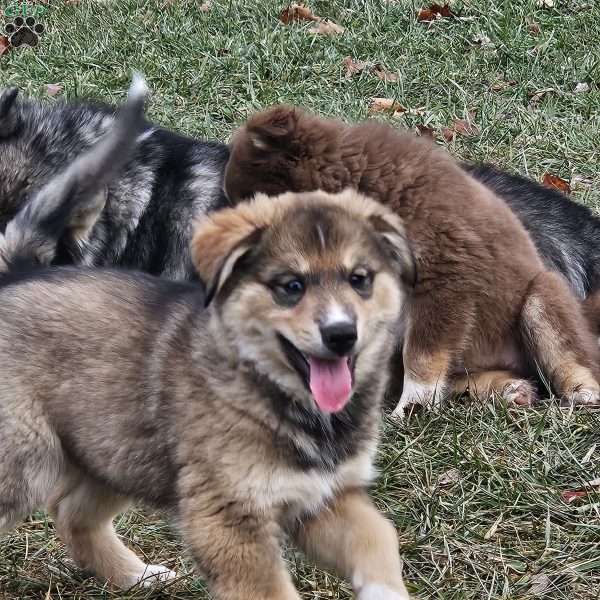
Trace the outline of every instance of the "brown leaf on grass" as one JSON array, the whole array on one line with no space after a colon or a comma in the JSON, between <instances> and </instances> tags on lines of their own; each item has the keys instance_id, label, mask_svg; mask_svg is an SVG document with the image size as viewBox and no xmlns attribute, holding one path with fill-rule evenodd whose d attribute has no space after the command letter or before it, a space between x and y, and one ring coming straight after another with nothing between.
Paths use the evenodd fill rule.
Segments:
<instances>
[{"instance_id":1,"label":"brown leaf on grass","mask_svg":"<svg viewBox=\"0 0 600 600\"><path fill-rule=\"evenodd\" d=\"M47 95L53 97L59 94L63 90L63 86L59 84L46 84L45 88Z\"/></svg>"},{"instance_id":2,"label":"brown leaf on grass","mask_svg":"<svg viewBox=\"0 0 600 600\"><path fill-rule=\"evenodd\" d=\"M373 74L381 80L387 82L394 82L398 81L398 74L394 73L387 70L377 63L373 68Z\"/></svg>"},{"instance_id":3,"label":"brown leaf on grass","mask_svg":"<svg viewBox=\"0 0 600 600\"><path fill-rule=\"evenodd\" d=\"M543 176L542 181L542 185L548 188L555 189L567 194L571 193L571 188L568 182L558 176L546 172Z\"/></svg>"},{"instance_id":4,"label":"brown leaf on grass","mask_svg":"<svg viewBox=\"0 0 600 600\"><path fill-rule=\"evenodd\" d=\"M360 73L366 69L370 68L370 64L367 62L354 59L348 56L343 59L342 63L345 69L345 77L350 78L354 75Z\"/></svg>"},{"instance_id":5,"label":"brown leaf on grass","mask_svg":"<svg viewBox=\"0 0 600 600\"><path fill-rule=\"evenodd\" d=\"M580 498L585 497L589 494L585 491L578 491L569 490L561 492L561 497L563 501L569 504L579 499Z\"/></svg>"},{"instance_id":6,"label":"brown leaf on grass","mask_svg":"<svg viewBox=\"0 0 600 600\"><path fill-rule=\"evenodd\" d=\"M415 127L417 131L420 136L434 138L434 135L435 131L433 128L423 125L419 124Z\"/></svg>"},{"instance_id":7,"label":"brown leaf on grass","mask_svg":"<svg viewBox=\"0 0 600 600\"><path fill-rule=\"evenodd\" d=\"M516 85L517 85L517 81L513 80L507 80L499 79L492 83L490 87L491 91L495 91L496 92L505 90Z\"/></svg>"},{"instance_id":8,"label":"brown leaf on grass","mask_svg":"<svg viewBox=\"0 0 600 600\"><path fill-rule=\"evenodd\" d=\"M530 95L530 105L537 106L541 101L547 94L557 91L553 88L545 88L537 91Z\"/></svg>"},{"instance_id":9,"label":"brown leaf on grass","mask_svg":"<svg viewBox=\"0 0 600 600\"><path fill-rule=\"evenodd\" d=\"M444 139L448 142L449 142L453 141L456 136L456 131L453 129L446 127L441 128L441 133Z\"/></svg>"},{"instance_id":10,"label":"brown leaf on grass","mask_svg":"<svg viewBox=\"0 0 600 600\"><path fill-rule=\"evenodd\" d=\"M417 20L421 22L430 22L442 18L450 18L455 16L447 3L442 5L435 3L426 8L421 8L417 13Z\"/></svg>"},{"instance_id":11,"label":"brown leaf on grass","mask_svg":"<svg viewBox=\"0 0 600 600\"><path fill-rule=\"evenodd\" d=\"M373 113L380 112L385 112L392 113L396 115L403 113L408 110L398 102L389 98L375 97L371 99L371 103L368 111Z\"/></svg>"},{"instance_id":12,"label":"brown leaf on grass","mask_svg":"<svg viewBox=\"0 0 600 600\"><path fill-rule=\"evenodd\" d=\"M320 19L312 13L311 9L302 4L293 3L282 10L279 16L279 20L286 25L293 22L304 21L317 21Z\"/></svg>"},{"instance_id":13,"label":"brown leaf on grass","mask_svg":"<svg viewBox=\"0 0 600 600\"><path fill-rule=\"evenodd\" d=\"M200 12L208 12L210 11L212 7L212 3L211 0L207 0L201 4L199 8Z\"/></svg>"},{"instance_id":14,"label":"brown leaf on grass","mask_svg":"<svg viewBox=\"0 0 600 600\"><path fill-rule=\"evenodd\" d=\"M337 35L343 33L345 30L345 28L329 20L320 20L316 26L309 29L309 33L319 35Z\"/></svg>"},{"instance_id":15,"label":"brown leaf on grass","mask_svg":"<svg viewBox=\"0 0 600 600\"><path fill-rule=\"evenodd\" d=\"M472 117L470 120L458 119L454 121L453 126L454 131L459 134L465 137L472 137L478 135L480 131L476 124L472 122Z\"/></svg>"},{"instance_id":16,"label":"brown leaf on grass","mask_svg":"<svg viewBox=\"0 0 600 600\"><path fill-rule=\"evenodd\" d=\"M534 35L534 36L539 34L541 30L540 26L537 22L531 21L528 25L528 31L530 35Z\"/></svg>"},{"instance_id":17,"label":"brown leaf on grass","mask_svg":"<svg viewBox=\"0 0 600 600\"><path fill-rule=\"evenodd\" d=\"M7 36L0 36L0 56L2 56L7 53L12 49L9 39Z\"/></svg>"}]
</instances>

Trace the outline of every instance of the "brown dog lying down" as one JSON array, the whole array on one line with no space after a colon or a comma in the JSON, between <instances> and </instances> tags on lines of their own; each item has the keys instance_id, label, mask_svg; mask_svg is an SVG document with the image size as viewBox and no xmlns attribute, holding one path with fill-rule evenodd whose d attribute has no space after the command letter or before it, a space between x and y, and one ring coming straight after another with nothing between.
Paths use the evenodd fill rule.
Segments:
<instances>
[{"instance_id":1,"label":"brown dog lying down","mask_svg":"<svg viewBox=\"0 0 600 600\"><path fill-rule=\"evenodd\" d=\"M238 201L259 192L275 195L287 190L298 192L320 189L334 193L351 186L393 208L402 217L415 254L417 274L403 341L404 387L395 415L402 415L407 405L436 403L448 392L500 393L509 401L525 405L535 399L534 389L527 379L539 369L560 396L574 404L599 404L598 350L579 305L562 276L545 268L527 232L503 201L464 172L448 154L429 141L372 121L351 127L339 121L322 119L292 107L279 106L253 116L234 136L231 157L225 173L225 189L230 199Z\"/></svg>"}]
</instances>

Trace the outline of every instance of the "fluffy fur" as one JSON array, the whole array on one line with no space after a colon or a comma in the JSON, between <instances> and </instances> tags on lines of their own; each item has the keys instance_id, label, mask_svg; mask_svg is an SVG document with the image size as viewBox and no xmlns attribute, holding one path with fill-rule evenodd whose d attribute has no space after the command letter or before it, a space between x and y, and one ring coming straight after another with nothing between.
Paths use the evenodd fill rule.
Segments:
<instances>
[{"instance_id":1,"label":"fluffy fur","mask_svg":"<svg viewBox=\"0 0 600 600\"><path fill-rule=\"evenodd\" d=\"M447 390L476 389L480 394L518 389L517 398L522 402L523 391L529 392L525 378L536 372L536 364L551 382L555 391L570 402L597 404L600 400L597 378L598 351L579 304L562 276L546 267L525 229L503 201L459 167L447 154L430 142L373 122L350 127L336 120L325 120L284 105L256 115L235 135L225 177L225 189L233 202L260 192L276 195L284 190L300 191L322 189L332 193L351 187L371 196L394 209L403 219L417 260L417 280L403 346L404 386L395 414L402 414L408 404L436 402Z\"/></svg>"},{"instance_id":2,"label":"fluffy fur","mask_svg":"<svg viewBox=\"0 0 600 600\"><path fill-rule=\"evenodd\" d=\"M381 399L385 383L378 366L390 358L409 288L413 264L400 219L386 208L350 190L336 196L319 193L257 198L254 202L218 213L200 225L193 241L192 258L213 299L206 311L200 286L121 271L61 267L9 273L0 282L0 352L3 358L0 403L0 530L12 527L34 508L49 507L59 533L78 562L120 587L173 576L167 567L143 564L115 535L111 519L133 499L171 510L215 597L221 600L300 600L280 555L279 537L286 532L309 554L351 580L359 598L409 598L402 580L397 538L393 527L377 512L363 489L372 480ZM348 404L333 414L320 410L307 386L304 360L333 360L325 328L342 313L352 320L357 334L340 358L353 366L353 387ZM302 294L289 280L303 281Z\"/></svg>"},{"instance_id":3,"label":"fluffy fur","mask_svg":"<svg viewBox=\"0 0 600 600\"><path fill-rule=\"evenodd\" d=\"M50 104L20 99L15 88L4 91L0 96L0 230L31 202L53 206L55 214L64 216L63 235L57 240L50 238L46 242L52 246L53 264L82 264L90 266L118 266L138 269L172 279L196 279L189 252L193 219L227 205L221 187L223 170L229 152L226 145L185 137L143 120L124 161L116 156L108 177L102 177L101 183L87 180L88 186L80 186L75 195L64 184L64 170L71 169L72 176L77 169L74 161L84 153L92 153L99 148L99 143L113 127L116 108L101 104L71 102ZM31 212L18 224L26 230L40 229L39 213ZM85 222L85 229L73 229L68 226L68 218L76 206Z\"/></svg>"}]
</instances>

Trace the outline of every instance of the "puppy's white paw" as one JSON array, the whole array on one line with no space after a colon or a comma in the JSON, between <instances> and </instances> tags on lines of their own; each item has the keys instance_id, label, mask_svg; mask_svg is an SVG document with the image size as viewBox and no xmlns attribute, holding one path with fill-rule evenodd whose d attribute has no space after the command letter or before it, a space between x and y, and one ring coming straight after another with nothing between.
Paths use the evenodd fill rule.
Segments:
<instances>
[{"instance_id":1,"label":"puppy's white paw","mask_svg":"<svg viewBox=\"0 0 600 600\"><path fill-rule=\"evenodd\" d=\"M401 420L403 419L407 410L413 405L419 405L433 409L438 407L440 403L441 394L435 385L425 384L419 383L405 377L402 395L398 404L392 413L392 417Z\"/></svg>"},{"instance_id":2,"label":"puppy's white paw","mask_svg":"<svg viewBox=\"0 0 600 600\"><path fill-rule=\"evenodd\" d=\"M502 390L501 395L506 404L513 406L531 406L536 403L537 397L535 387L528 380L516 379L506 384Z\"/></svg>"},{"instance_id":3,"label":"puppy's white paw","mask_svg":"<svg viewBox=\"0 0 600 600\"><path fill-rule=\"evenodd\" d=\"M600 393L597 389L581 388L566 395L562 404L578 406L585 405L600 405Z\"/></svg>"},{"instance_id":4,"label":"puppy's white paw","mask_svg":"<svg viewBox=\"0 0 600 600\"><path fill-rule=\"evenodd\" d=\"M357 595L357 600L409 600L408 593L405 591L399 592L392 589L384 584L370 583L363 586Z\"/></svg>"},{"instance_id":5,"label":"puppy's white paw","mask_svg":"<svg viewBox=\"0 0 600 600\"><path fill-rule=\"evenodd\" d=\"M177 577L177 573L162 565L155 565L150 564L146 565L144 570L136 578L136 584L138 584L142 587L150 587Z\"/></svg>"}]
</instances>

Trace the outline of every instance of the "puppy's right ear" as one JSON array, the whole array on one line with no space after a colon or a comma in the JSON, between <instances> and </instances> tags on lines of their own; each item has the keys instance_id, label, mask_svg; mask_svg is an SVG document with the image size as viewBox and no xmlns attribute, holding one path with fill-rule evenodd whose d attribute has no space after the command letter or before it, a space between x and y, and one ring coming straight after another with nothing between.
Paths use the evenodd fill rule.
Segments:
<instances>
[{"instance_id":1,"label":"puppy's right ear","mask_svg":"<svg viewBox=\"0 0 600 600\"><path fill-rule=\"evenodd\" d=\"M245 126L245 130L251 143L256 150L285 150L292 144L297 129L298 121L302 114L302 111L292 106L280 105L257 114L251 117Z\"/></svg>"},{"instance_id":2,"label":"puppy's right ear","mask_svg":"<svg viewBox=\"0 0 600 600\"><path fill-rule=\"evenodd\" d=\"M15 88L9 88L0 93L0 138L5 138L10 136L17 130L19 123L19 115L17 98L19 89Z\"/></svg>"},{"instance_id":3,"label":"puppy's right ear","mask_svg":"<svg viewBox=\"0 0 600 600\"><path fill-rule=\"evenodd\" d=\"M205 306L209 305L231 275L240 259L251 251L260 241L264 229L272 223L277 208L271 200L261 195L256 200L238 205L236 208L225 209L209 215L200 221L193 236L191 250L193 263L207 290Z\"/></svg>"}]
</instances>

